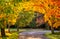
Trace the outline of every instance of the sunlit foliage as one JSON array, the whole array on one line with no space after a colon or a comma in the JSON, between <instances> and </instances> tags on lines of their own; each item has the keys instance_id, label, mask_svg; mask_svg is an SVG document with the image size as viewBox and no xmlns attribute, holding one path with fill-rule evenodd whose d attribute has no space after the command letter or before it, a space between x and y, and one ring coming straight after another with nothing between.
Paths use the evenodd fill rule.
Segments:
<instances>
[{"instance_id":1,"label":"sunlit foliage","mask_svg":"<svg viewBox=\"0 0 60 39\"><path fill-rule=\"evenodd\" d=\"M25 26L29 25L29 24L32 20L34 17L34 12L30 10L29 11L23 10L19 13L17 20L16 21L16 25L21 27L25 27Z\"/></svg>"}]
</instances>

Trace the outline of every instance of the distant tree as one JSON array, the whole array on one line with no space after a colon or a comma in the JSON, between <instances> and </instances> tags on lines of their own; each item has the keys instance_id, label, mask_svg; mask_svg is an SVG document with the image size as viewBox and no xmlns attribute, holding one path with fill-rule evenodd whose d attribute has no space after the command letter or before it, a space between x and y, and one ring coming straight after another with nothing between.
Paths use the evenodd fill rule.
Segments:
<instances>
[{"instance_id":1,"label":"distant tree","mask_svg":"<svg viewBox=\"0 0 60 39\"><path fill-rule=\"evenodd\" d=\"M31 22L30 21L29 27L34 28L36 27L36 18L34 17Z\"/></svg>"},{"instance_id":2,"label":"distant tree","mask_svg":"<svg viewBox=\"0 0 60 39\"><path fill-rule=\"evenodd\" d=\"M29 25L29 24L32 20L34 17L34 12L30 10L31 11L28 11L22 10L19 14L17 19L16 22L17 27L24 27L28 25ZM18 28L17 30L19 31Z\"/></svg>"}]
</instances>

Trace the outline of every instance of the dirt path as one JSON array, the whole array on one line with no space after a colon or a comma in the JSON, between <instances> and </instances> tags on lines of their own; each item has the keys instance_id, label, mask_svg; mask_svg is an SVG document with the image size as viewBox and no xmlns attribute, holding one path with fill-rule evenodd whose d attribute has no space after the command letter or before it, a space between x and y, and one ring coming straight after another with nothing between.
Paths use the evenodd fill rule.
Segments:
<instances>
[{"instance_id":1,"label":"dirt path","mask_svg":"<svg viewBox=\"0 0 60 39\"><path fill-rule=\"evenodd\" d=\"M46 33L42 32L21 32L23 33L19 33L19 38L17 39L49 39L43 35Z\"/></svg>"}]
</instances>

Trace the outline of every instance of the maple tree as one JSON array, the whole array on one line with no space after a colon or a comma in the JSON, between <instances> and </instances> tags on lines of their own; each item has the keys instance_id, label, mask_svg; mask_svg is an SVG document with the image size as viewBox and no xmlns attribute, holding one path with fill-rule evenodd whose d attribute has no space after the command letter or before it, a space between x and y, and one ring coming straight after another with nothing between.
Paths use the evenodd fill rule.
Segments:
<instances>
[{"instance_id":1,"label":"maple tree","mask_svg":"<svg viewBox=\"0 0 60 39\"><path fill-rule=\"evenodd\" d=\"M34 4L33 6L33 10L41 13L44 14L45 22L47 22L47 20L52 29L55 27L55 28L59 27L60 25L56 23L60 23L60 22L57 21L60 21L60 10L59 12L60 8L60 4L59 6L60 2L60 0L33 0L35 1L31 0ZM37 2L37 3L36 4L36 2ZM57 26L55 26L55 25L56 25ZM52 32L53 34L53 31Z\"/></svg>"},{"instance_id":2,"label":"maple tree","mask_svg":"<svg viewBox=\"0 0 60 39\"><path fill-rule=\"evenodd\" d=\"M58 13L60 12L59 9L60 9L59 6L55 5L54 4L55 0L53 3L52 1L53 5L50 3L48 7L50 7L48 9L49 11L45 14L49 17L50 17L54 16L52 17L59 19L60 14ZM59 3L58 1L56 4Z\"/></svg>"},{"instance_id":3,"label":"maple tree","mask_svg":"<svg viewBox=\"0 0 60 39\"><path fill-rule=\"evenodd\" d=\"M53 30L54 26L56 28L60 26L60 25L56 23L60 23L60 22L57 21L60 21L60 13L59 9L60 9L58 5L60 1L56 0L58 1L50 0L49 1L48 8L49 6L47 13L45 15L45 21L49 21L48 22L51 27L52 31L53 34L54 32L54 28Z\"/></svg>"}]
</instances>

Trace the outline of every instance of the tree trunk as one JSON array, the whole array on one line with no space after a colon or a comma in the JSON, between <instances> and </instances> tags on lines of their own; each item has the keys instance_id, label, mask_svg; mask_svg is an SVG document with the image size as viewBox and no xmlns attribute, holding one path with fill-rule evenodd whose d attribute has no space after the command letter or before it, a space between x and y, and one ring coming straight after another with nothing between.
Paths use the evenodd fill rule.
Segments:
<instances>
[{"instance_id":1,"label":"tree trunk","mask_svg":"<svg viewBox=\"0 0 60 39\"><path fill-rule=\"evenodd\" d=\"M48 31L49 30L49 26L47 22L45 25L45 27Z\"/></svg>"},{"instance_id":2,"label":"tree trunk","mask_svg":"<svg viewBox=\"0 0 60 39\"><path fill-rule=\"evenodd\" d=\"M17 32L19 32L19 26L17 26Z\"/></svg>"},{"instance_id":3,"label":"tree trunk","mask_svg":"<svg viewBox=\"0 0 60 39\"><path fill-rule=\"evenodd\" d=\"M8 27L8 31L10 34L10 24Z\"/></svg>"},{"instance_id":4,"label":"tree trunk","mask_svg":"<svg viewBox=\"0 0 60 39\"><path fill-rule=\"evenodd\" d=\"M2 27L1 30L1 36L3 37L7 36L5 34L5 28Z\"/></svg>"},{"instance_id":5,"label":"tree trunk","mask_svg":"<svg viewBox=\"0 0 60 39\"><path fill-rule=\"evenodd\" d=\"M54 34L54 29L51 25L51 33Z\"/></svg>"}]
</instances>

